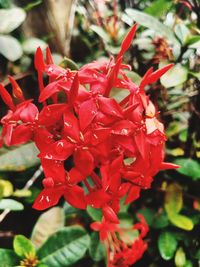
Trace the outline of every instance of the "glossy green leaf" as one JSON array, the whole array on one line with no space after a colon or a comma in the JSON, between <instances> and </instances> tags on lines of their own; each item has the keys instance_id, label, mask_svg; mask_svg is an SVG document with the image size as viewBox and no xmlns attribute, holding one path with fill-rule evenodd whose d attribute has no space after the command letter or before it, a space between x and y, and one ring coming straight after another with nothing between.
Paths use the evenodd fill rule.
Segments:
<instances>
[{"instance_id":1,"label":"glossy green leaf","mask_svg":"<svg viewBox=\"0 0 200 267\"><path fill-rule=\"evenodd\" d=\"M23 53L21 45L17 39L9 35L0 35L0 52L4 57L10 61L15 61L19 59L21 57Z\"/></svg>"},{"instance_id":2,"label":"glossy green leaf","mask_svg":"<svg viewBox=\"0 0 200 267\"><path fill-rule=\"evenodd\" d=\"M158 214L158 215L154 217L152 225L153 228L159 229L164 228L169 225L169 222L168 217L165 213L162 213Z\"/></svg>"},{"instance_id":3,"label":"glossy green leaf","mask_svg":"<svg viewBox=\"0 0 200 267\"><path fill-rule=\"evenodd\" d=\"M168 214L168 217L171 222L172 223L179 228L184 229L182 230L190 231L194 228L194 224L192 220L189 218L183 215L179 214Z\"/></svg>"},{"instance_id":4,"label":"glossy green leaf","mask_svg":"<svg viewBox=\"0 0 200 267\"><path fill-rule=\"evenodd\" d=\"M19 259L14 252L14 251L7 249L0 248L0 261L1 267L12 267L16 266L19 262Z\"/></svg>"},{"instance_id":5,"label":"glossy green leaf","mask_svg":"<svg viewBox=\"0 0 200 267\"><path fill-rule=\"evenodd\" d=\"M30 197L32 194L31 190L22 189L18 189L14 191L13 196L16 197L22 198L23 197Z\"/></svg>"},{"instance_id":6,"label":"glossy green leaf","mask_svg":"<svg viewBox=\"0 0 200 267\"><path fill-rule=\"evenodd\" d=\"M101 221L102 217L102 213L101 209L97 209L93 208L90 206L87 207L87 212L91 218L95 221Z\"/></svg>"},{"instance_id":7,"label":"glossy green leaf","mask_svg":"<svg viewBox=\"0 0 200 267\"><path fill-rule=\"evenodd\" d=\"M97 261L101 261L105 256L105 249L102 243L100 242L99 238L99 234L95 232L94 231L91 235L91 240L89 248L89 252L90 256L93 260L99 262Z\"/></svg>"},{"instance_id":8,"label":"glossy green leaf","mask_svg":"<svg viewBox=\"0 0 200 267\"><path fill-rule=\"evenodd\" d=\"M186 256L182 248L181 247L176 251L175 258L175 263L176 267L184 267L186 263Z\"/></svg>"},{"instance_id":9,"label":"glossy green leaf","mask_svg":"<svg viewBox=\"0 0 200 267\"><path fill-rule=\"evenodd\" d=\"M197 180L200 179L200 163L192 159L188 158L180 158L175 160L175 163L181 166L177 171L178 172L185 175L193 178L193 180Z\"/></svg>"},{"instance_id":10,"label":"glossy green leaf","mask_svg":"<svg viewBox=\"0 0 200 267\"><path fill-rule=\"evenodd\" d=\"M24 258L28 256L26 255L32 255L33 257L36 253L35 248L29 239L22 235L16 235L13 242L13 247L15 252L18 256Z\"/></svg>"},{"instance_id":11,"label":"glossy green leaf","mask_svg":"<svg viewBox=\"0 0 200 267\"><path fill-rule=\"evenodd\" d=\"M128 8L125 11L130 18L132 19L132 25L133 21L135 21L139 24L150 29L154 31L161 36L165 37L173 46L174 48L174 54L177 58L180 53L180 44L176 38L172 30L167 26L162 23L156 18L143 12L133 9Z\"/></svg>"},{"instance_id":12,"label":"glossy green leaf","mask_svg":"<svg viewBox=\"0 0 200 267\"><path fill-rule=\"evenodd\" d=\"M60 229L64 227L64 212L62 208L58 207L54 207L50 209L42 214L38 219L35 226L34 225L33 231L31 236L31 240L34 245L38 248L46 241L48 237Z\"/></svg>"},{"instance_id":13,"label":"glossy green leaf","mask_svg":"<svg viewBox=\"0 0 200 267\"><path fill-rule=\"evenodd\" d=\"M12 211L19 211L24 209L23 203L22 205L20 202L19 202L15 200L11 199L1 199L0 202L0 210L3 210L8 209Z\"/></svg>"},{"instance_id":14,"label":"glossy green leaf","mask_svg":"<svg viewBox=\"0 0 200 267\"><path fill-rule=\"evenodd\" d=\"M2 192L2 196L4 197L8 197L12 195L13 193L13 186L11 182L7 180L0 179L0 185L3 191Z\"/></svg>"},{"instance_id":15,"label":"glossy green leaf","mask_svg":"<svg viewBox=\"0 0 200 267\"><path fill-rule=\"evenodd\" d=\"M171 7L172 3L166 0L154 0L156 1L152 1L150 6L146 8L145 9L144 11L150 15L158 17L160 17L166 14L170 7Z\"/></svg>"},{"instance_id":16,"label":"glossy green leaf","mask_svg":"<svg viewBox=\"0 0 200 267\"><path fill-rule=\"evenodd\" d=\"M153 218L155 214L155 210L154 210L150 208L143 208L137 211L139 212L136 213L142 214L144 217L148 225L151 226L153 221Z\"/></svg>"},{"instance_id":17,"label":"glossy green leaf","mask_svg":"<svg viewBox=\"0 0 200 267\"><path fill-rule=\"evenodd\" d=\"M171 184L167 187L165 197L165 204L164 202L165 209L168 215L172 214L176 214L179 213L182 208L183 204L183 201L182 190L181 186L175 183L174 183L172 184Z\"/></svg>"},{"instance_id":18,"label":"glossy green leaf","mask_svg":"<svg viewBox=\"0 0 200 267\"><path fill-rule=\"evenodd\" d=\"M168 260L172 259L176 250L177 246L177 241L175 237L172 232L166 231L161 233L158 239L158 248L161 256L164 260Z\"/></svg>"},{"instance_id":19,"label":"glossy green leaf","mask_svg":"<svg viewBox=\"0 0 200 267\"><path fill-rule=\"evenodd\" d=\"M1 161L0 167L0 171L21 171L39 164L39 159L37 156L39 152L38 151L36 147L33 143L28 143L28 144L16 147L15 148L11 150L6 150L3 155L2 153L0 156L0 163Z\"/></svg>"},{"instance_id":20,"label":"glossy green leaf","mask_svg":"<svg viewBox=\"0 0 200 267\"><path fill-rule=\"evenodd\" d=\"M7 34L11 32L20 26L25 19L26 18L26 14L22 8L14 7L16 8L4 9L0 9L0 19L1 17L0 24L0 33L3 34Z\"/></svg>"},{"instance_id":21,"label":"glossy green leaf","mask_svg":"<svg viewBox=\"0 0 200 267\"><path fill-rule=\"evenodd\" d=\"M181 63L178 63L175 65L163 75L160 79L162 85L167 88L174 87L184 83L187 79L188 75L188 69L180 64ZM160 63L159 66L162 67L167 64L165 63Z\"/></svg>"},{"instance_id":22,"label":"glossy green leaf","mask_svg":"<svg viewBox=\"0 0 200 267\"><path fill-rule=\"evenodd\" d=\"M47 266L62 267L70 266L76 262L84 256L89 246L90 239L86 231L82 227L78 226L69 226L71 227L66 227L57 232L48 238L48 239L38 251L38 255L42 263L46 264Z\"/></svg>"}]
</instances>

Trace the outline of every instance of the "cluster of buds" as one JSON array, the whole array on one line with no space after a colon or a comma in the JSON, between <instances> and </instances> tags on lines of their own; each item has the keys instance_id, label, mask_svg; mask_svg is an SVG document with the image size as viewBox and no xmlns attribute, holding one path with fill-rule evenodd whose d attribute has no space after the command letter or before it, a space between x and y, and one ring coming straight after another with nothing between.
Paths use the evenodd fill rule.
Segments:
<instances>
[{"instance_id":1,"label":"cluster of buds","mask_svg":"<svg viewBox=\"0 0 200 267\"><path fill-rule=\"evenodd\" d=\"M128 266L141 257L147 246L142 239L145 235L144 230L132 244L125 245L122 238L115 242L120 233L118 214L120 209L120 199L125 198L125 204L131 203L139 197L141 189L148 189L152 182L152 178L159 170L178 167L172 164L164 162L164 144L166 140L162 123L157 118L158 113L146 94L144 88L148 85L157 81L173 64L168 65L156 71L150 68L143 77L139 86L133 83L126 75L126 70L131 67L122 63L122 57L130 46L136 30L136 25L134 25L123 40L120 51L116 59L112 58L108 61L94 62L86 65L75 71L54 65L49 49L46 50L46 59L44 60L41 48L37 49L35 57L35 65L38 75L40 93L39 101L42 105L41 110L29 100L25 100L22 91L14 79L10 77L15 102L4 87L0 85L0 94L3 100L9 108L8 113L0 120L3 126L1 136L1 143L10 146L19 145L33 140L40 152L39 156L45 177L43 181L44 188L36 199L33 207L41 211L57 204L62 197L75 208L84 209L88 206L102 210L102 221L92 225L93 229L100 231L101 240L107 241L109 260L109 266ZM110 96L114 87L119 92L124 90L128 92L127 96L119 101ZM48 77L48 84L44 85L43 74ZM138 229L145 228L145 223L140 221Z\"/></svg>"}]
</instances>

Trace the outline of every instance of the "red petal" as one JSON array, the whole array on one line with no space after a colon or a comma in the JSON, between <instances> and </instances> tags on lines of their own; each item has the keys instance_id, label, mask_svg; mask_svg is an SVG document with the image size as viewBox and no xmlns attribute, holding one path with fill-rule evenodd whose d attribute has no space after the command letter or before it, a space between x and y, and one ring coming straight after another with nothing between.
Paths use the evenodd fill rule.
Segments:
<instances>
[{"instance_id":1,"label":"red petal","mask_svg":"<svg viewBox=\"0 0 200 267\"><path fill-rule=\"evenodd\" d=\"M61 161L55 160L41 159L41 163L44 173L46 177L52 177L55 183L62 183L66 182L66 173L64 167L64 163Z\"/></svg>"},{"instance_id":2,"label":"red petal","mask_svg":"<svg viewBox=\"0 0 200 267\"><path fill-rule=\"evenodd\" d=\"M74 147L74 146L65 140L60 140L56 142L55 142L49 146L46 150L42 151L39 155L40 159L41 158L56 160L65 160L73 153Z\"/></svg>"},{"instance_id":3,"label":"red petal","mask_svg":"<svg viewBox=\"0 0 200 267\"><path fill-rule=\"evenodd\" d=\"M87 205L86 202L83 188L82 188L79 186L74 186L70 188L67 188L64 195L64 196L67 202L74 207L80 209L86 209Z\"/></svg>"},{"instance_id":4,"label":"red petal","mask_svg":"<svg viewBox=\"0 0 200 267\"><path fill-rule=\"evenodd\" d=\"M39 72L43 72L45 68L45 64L42 51L40 47L38 47L36 51L34 61L35 69Z\"/></svg>"},{"instance_id":5,"label":"red petal","mask_svg":"<svg viewBox=\"0 0 200 267\"><path fill-rule=\"evenodd\" d=\"M17 126L14 130L12 134L11 145L18 145L23 144L31 140L33 133L31 129L30 125L22 125L24 124Z\"/></svg>"},{"instance_id":6,"label":"red petal","mask_svg":"<svg viewBox=\"0 0 200 267\"><path fill-rule=\"evenodd\" d=\"M176 169L181 167L179 165L167 162L162 162L160 166L160 170L171 169Z\"/></svg>"},{"instance_id":7,"label":"red petal","mask_svg":"<svg viewBox=\"0 0 200 267\"><path fill-rule=\"evenodd\" d=\"M100 231L101 227L101 222L94 222L90 224L91 229L93 229L95 231Z\"/></svg>"},{"instance_id":8,"label":"red petal","mask_svg":"<svg viewBox=\"0 0 200 267\"><path fill-rule=\"evenodd\" d=\"M140 194L141 188L137 186L131 186L131 188L128 193L128 194L124 203L126 204L130 203L139 198Z\"/></svg>"},{"instance_id":9,"label":"red petal","mask_svg":"<svg viewBox=\"0 0 200 267\"><path fill-rule=\"evenodd\" d=\"M103 207L102 211L104 216L106 220L114 223L119 223L119 220L116 214L110 206L107 205Z\"/></svg>"},{"instance_id":10,"label":"red petal","mask_svg":"<svg viewBox=\"0 0 200 267\"><path fill-rule=\"evenodd\" d=\"M70 170L68 176L69 174L69 183L72 184L76 184L84 180L85 178L85 177L78 169L74 167L75 168L73 168Z\"/></svg>"},{"instance_id":11,"label":"red petal","mask_svg":"<svg viewBox=\"0 0 200 267\"><path fill-rule=\"evenodd\" d=\"M12 85L13 95L15 97L21 101L22 102L25 100L23 94L22 90L21 89L17 83L13 78L12 76L8 76L9 79Z\"/></svg>"},{"instance_id":12,"label":"red petal","mask_svg":"<svg viewBox=\"0 0 200 267\"><path fill-rule=\"evenodd\" d=\"M80 126L82 131L84 131L91 123L95 117L97 112L97 109L95 103L93 99L91 99L84 102L80 105L79 114Z\"/></svg>"},{"instance_id":13,"label":"red petal","mask_svg":"<svg viewBox=\"0 0 200 267\"><path fill-rule=\"evenodd\" d=\"M116 63L113 68L112 68L108 77L107 85L105 89L104 96L107 97L108 97L112 88L113 87L114 87L117 82L117 79L119 71L121 64L122 58L120 57L121 58L117 59Z\"/></svg>"},{"instance_id":14,"label":"red petal","mask_svg":"<svg viewBox=\"0 0 200 267\"><path fill-rule=\"evenodd\" d=\"M48 65L51 64L53 64L53 60L51 52L49 46L47 46L46 51L46 61Z\"/></svg>"},{"instance_id":15,"label":"red petal","mask_svg":"<svg viewBox=\"0 0 200 267\"><path fill-rule=\"evenodd\" d=\"M78 149L74 154L74 163L76 167L82 174L86 176L90 175L94 168L94 159L92 155L89 151L85 150L82 150Z\"/></svg>"},{"instance_id":16,"label":"red petal","mask_svg":"<svg viewBox=\"0 0 200 267\"><path fill-rule=\"evenodd\" d=\"M118 103L117 103L115 99L102 97L99 97L98 103L99 105L99 109L100 109L102 113L117 117L121 118L123 117L123 113L121 108Z\"/></svg>"},{"instance_id":17,"label":"red petal","mask_svg":"<svg viewBox=\"0 0 200 267\"><path fill-rule=\"evenodd\" d=\"M69 92L69 104L72 105L73 105L75 101L78 94L79 85L79 81L78 72L77 72L74 77L72 85Z\"/></svg>"},{"instance_id":18,"label":"red petal","mask_svg":"<svg viewBox=\"0 0 200 267\"><path fill-rule=\"evenodd\" d=\"M34 104L30 103L28 103L28 105L24 107L20 113L20 119L24 122L34 122L37 117L38 113L38 109L37 108Z\"/></svg>"},{"instance_id":19,"label":"red petal","mask_svg":"<svg viewBox=\"0 0 200 267\"><path fill-rule=\"evenodd\" d=\"M169 64L165 66L160 69L156 70L156 71L149 75L148 79L148 83L153 83L155 82L162 76L171 68L175 65L173 64Z\"/></svg>"},{"instance_id":20,"label":"red petal","mask_svg":"<svg viewBox=\"0 0 200 267\"><path fill-rule=\"evenodd\" d=\"M41 110L41 111L38 117L38 123L41 125L45 125L47 127L56 124L62 117L64 112L68 109L68 105L66 104L54 104L46 106Z\"/></svg>"},{"instance_id":21,"label":"red petal","mask_svg":"<svg viewBox=\"0 0 200 267\"><path fill-rule=\"evenodd\" d=\"M33 208L37 210L43 210L56 205L63 194L63 188L57 189L49 188L45 188L38 196L35 201L33 205Z\"/></svg>"},{"instance_id":22,"label":"red petal","mask_svg":"<svg viewBox=\"0 0 200 267\"><path fill-rule=\"evenodd\" d=\"M69 136L71 138L76 140L74 141L80 141L80 133L79 124L77 118L69 111L64 113L64 131L63 129L65 137Z\"/></svg>"},{"instance_id":23,"label":"red petal","mask_svg":"<svg viewBox=\"0 0 200 267\"><path fill-rule=\"evenodd\" d=\"M140 83L140 89L143 89L148 83L148 78L153 72L153 67L151 67L151 69L150 67L144 75Z\"/></svg>"},{"instance_id":24,"label":"red petal","mask_svg":"<svg viewBox=\"0 0 200 267\"><path fill-rule=\"evenodd\" d=\"M1 83L0 86L0 94L4 102L10 109L14 111L15 110L15 106L12 99L10 95Z\"/></svg>"},{"instance_id":25,"label":"red petal","mask_svg":"<svg viewBox=\"0 0 200 267\"><path fill-rule=\"evenodd\" d=\"M149 157L149 144L146 139L146 137L143 131L141 129L138 134L137 132L137 135L135 135L135 141L138 149L142 157L145 159Z\"/></svg>"},{"instance_id":26,"label":"red petal","mask_svg":"<svg viewBox=\"0 0 200 267\"><path fill-rule=\"evenodd\" d=\"M100 208L106 204L111 198L111 196L102 189L98 190L93 192L91 192L87 195L86 196L87 204L90 205L95 208Z\"/></svg>"},{"instance_id":27,"label":"red petal","mask_svg":"<svg viewBox=\"0 0 200 267\"><path fill-rule=\"evenodd\" d=\"M131 44L135 34L137 26L137 24L134 24L131 29L130 29L128 33L122 42L121 47L121 49L117 57L117 59L118 59L123 56L123 55L129 48Z\"/></svg>"},{"instance_id":28,"label":"red petal","mask_svg":"<svg viewBox=\"0 0 200 267\"><path fill-rule=\"evenodd\" d=\"M39 98L39 102L43 102L54 94L62 90L61 89L59 86L60 81L56 81L49 83L41 92Z\"/></svg>"}]
</instances>

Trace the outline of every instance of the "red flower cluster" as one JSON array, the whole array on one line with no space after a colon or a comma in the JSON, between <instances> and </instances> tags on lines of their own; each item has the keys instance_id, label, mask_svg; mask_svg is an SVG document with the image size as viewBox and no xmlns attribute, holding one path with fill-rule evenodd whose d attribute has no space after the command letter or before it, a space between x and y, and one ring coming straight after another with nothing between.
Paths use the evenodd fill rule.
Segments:
<instances>
[{"instance_id":1,"label":"red flower cluster","mask_svg":"<svg viewBox=\"0 0 200 267\"><path fill-rule=\"evenodd\" d=\"M147 243L142 240L146 235L149 230L148 226L144 218L141 214L136 215L141 222L135 224L131 229L127 228L121 228L116 224L110 222L103 218L102 222L95 222L91 224L91 228L96 231L100 231L100 239L104 242L106 249L108 267L128 267L133 264L140 259L147 248ZM138 237L131 238L130 234L135 232L140 230L140 234L136 233Z\"/></svg>"},{"instance_id":2,"label":"red flower cluster","mask_svg":"<svg viewBox=\"0 0 200 267\"><path fill-rule=\"evenodd\" d=\"M0 95L9 108L8 114L1 119L3 126L1 142L8 146L19 145L33 140L40 152L39 157L46 177L43 181L44 188L37 198L33 207L40 210L56 205L62 196L74 207L84 209L89 205L93 207L102 209L104 225L115 230L119 223L118 216L120 199L126 196L125 204L133 201L138 198L141 190L149 188L153 177L160 169L174 168L178 166L163 162L164 154L163 146L166 140L162 125L157 118L157 113L154 106L145 93L144 87L157 81L173 64L168 65L156 71L151 68L146 72L139 86L135 85L126 75L126 69L130 70L130 66L122 64L122 57L131 44L136 28L134 24L122 43L120 51L116 59L111 58L109 62L95 62L85 65L77 71L62 68L54 65L49 48L46 52L46 60L44 61L42 51L38 48L35 58L35 66L37 71L40 91L39 101L44 107L40 110L29 100L25 100L22 91L13 78L9 77L11 83L16 104L3 86L0 86ZM118 102L110 95L113 88L117 90L125 90L129 93L125 98ZM145 246L140 239L130 248L125 248L119 253L131 254L135 247L142 246L144 252ZM122 266L116 264L122 256L117 253L113 259L113 266ZM49 77L48 85L44 85L43 73ZM135 262L132 258L129 262ZM102 231L101 236L105 236ZM127 262L123 266L128 266Z\"/></svg>"}]
</instances>

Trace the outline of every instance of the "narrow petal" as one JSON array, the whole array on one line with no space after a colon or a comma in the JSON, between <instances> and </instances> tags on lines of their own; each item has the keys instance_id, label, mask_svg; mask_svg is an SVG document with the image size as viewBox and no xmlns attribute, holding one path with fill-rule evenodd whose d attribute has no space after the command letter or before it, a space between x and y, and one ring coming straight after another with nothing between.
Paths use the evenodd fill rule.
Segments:
<instances>
[{"instance_id":1,"label":"narrow petal","mask_svg":"<svg viewBox=\"0 0 200 267\"><path fill-rule=\"evenodd\" d=\"M128 33L122 42L121 47L121 49L117 57L117 59L118 59L124 55L124 54L129 48L131 44L135 34L137 26L137 24L134 24L131 29L130 29Z\"/></svg>"},{"instance_id":2,"label":"narrow petal","mask_svg":"<svg viewBox=\"0 0 200 267\"><path fill-rule=\"evenodd\" d=\"M12 85L13 95L15 97L20 101L23 102L25 100L23 94L22 90L21 89L17 83L13 78L12 76L8 76L9 79Z\"/></svg>"},{"instance_id":3,"label":"narrow petal","mask_svg":"<svg viewBox=\"0 0 200 267\"><path fill-rule=\"evenodd\" d=\"M69 104L72 105L73 105L77 97L78 93L79 85L79 81L78 72L77 72L74 77L72 85L69 92Z\"/></svg>"},{"instance_id":4,"label":"narrow petal","mask_svg":"<svg viewBox=\"0 0 200 267\"><path fill-rule=\"evenodd\" d=\"M15 106L12 99L10 95L1 83L0 86L0 94L4 102L10 109L14 111L15 110Z\"/></svg>"}]
</instances>

